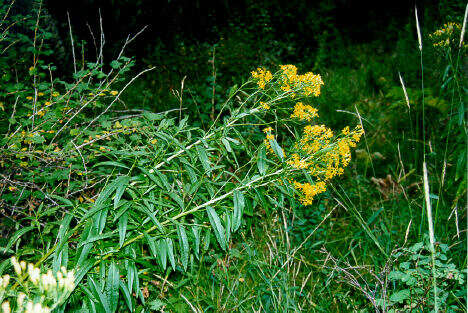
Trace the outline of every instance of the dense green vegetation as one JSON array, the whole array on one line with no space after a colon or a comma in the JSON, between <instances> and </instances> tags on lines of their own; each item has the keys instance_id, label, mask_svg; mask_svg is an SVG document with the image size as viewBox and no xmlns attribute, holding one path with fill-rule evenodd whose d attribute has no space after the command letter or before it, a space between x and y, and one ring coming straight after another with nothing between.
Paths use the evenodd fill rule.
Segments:
<instances>
[{"instance_id":1,"label":"dense green vegetation","mask_svg":"<svg viewBox=\"0 0 468 313\"><path fill-rule=\"evenodd\" d=\"M195 31L169 33L150 41L133 28L124 43L107 42L98 23L91 26L92 38L85 42L80 24L60 20L52 5L37 0L0 3L0 296L1 312L436 312L466 312L467 276L466 143L467 45L463 40L465 4L460 1L442 1L408 13L409 18L386 16L388 27L380 28L376 20L368 16L369 35L361 40L333 14L337 1L323 1L311 12L307 2L293 1L282 10L274 9L282 1L245 2L245 12L235 5L230 16L198 38ZM173 19L178 26L193 7L185 2ZM208 9L195 0L196 9L227 13L229 6ZM127 1L116 2L121 11L128 9ZM134 7L152 7L144 1L136 1ZM291 23L307 10L305 19ZM136 17L146 17L143 8Z\"/></svg>"}]
</instances>

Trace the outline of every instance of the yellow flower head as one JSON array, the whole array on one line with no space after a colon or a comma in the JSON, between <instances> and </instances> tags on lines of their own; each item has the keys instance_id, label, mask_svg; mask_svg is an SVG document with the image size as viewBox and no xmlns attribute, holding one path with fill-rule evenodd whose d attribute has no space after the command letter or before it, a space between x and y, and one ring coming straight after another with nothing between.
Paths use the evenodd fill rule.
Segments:
<instances>
[{"instance_id":1,"label":"yellow flower head","mask_svg":"<svg viewBox=\"0 0 468 313\"><path fill-rule=\"evenodd\" d=\"M270 105L268 105L268 104L264 102L260 102L260 106L264 109L266 110L270 109Z\"/></svg>"},{"instance_id":2,"label":"yellow flower head","mask_svg":"<svg viewBox=\"0 0 468 313\"><path fill-rule=\"evenodd\" d=\"M314 117L318 117L317 111L318 110L309 105L305 105L301 102L297 102L294 108L294 113L290 116L293 118L297 118L301 120L311 121Z\"/></svg>"},{"instance_id":3,"label":"yellow flower head","mask_svg":"<svg viewBox=\"0 0 468 313\"><path fill-rule=\"evenodd\" d=\"M273 76L271 72L263 68L257 68L257 70L251 72L253 78L257 80L257 84L260 89L264 89L267 83L272 80Z\"/></svg>"}]
</instances>

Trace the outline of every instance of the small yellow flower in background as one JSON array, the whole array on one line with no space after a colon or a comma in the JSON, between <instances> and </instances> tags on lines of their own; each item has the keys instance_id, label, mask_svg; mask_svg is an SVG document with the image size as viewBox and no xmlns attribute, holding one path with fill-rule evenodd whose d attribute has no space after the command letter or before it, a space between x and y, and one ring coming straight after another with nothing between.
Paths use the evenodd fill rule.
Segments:
<instances>
[{"instance_id":1,"label":"small yellow flower in background","mask_svg":"<svg viewBox=\"0 0 468 313\"><path fill-rule=\"evenodd\" d=\"M270 109L270 105L268 105L268 104L264 102L260 102L260 106L264 109L266 110Z\"/></svg>"},{"instance_id":2,"label":"small yellow flower in background","mask_svg":"<svg viewBox=\"0 0 468 313\"><path fill-rule=\"evenodd\" d=\"M31 96L26 97L27 100L32 100L34 98Z\"/></svg>"},{"instance_id":3,"label":"small yellow flower in background","mask_svg":"<svg viewBox=\"0 0 468 313\"><path fill-rule=\"evenodd\" d=\"M154 145L156 144L158 140L156 139L154 139L149 142Z\"/></svg>"},{"instance_id":4,"label":"small yellow flower in background","mask_svg":"<svg viewBox=\"0 0 468 313\"><path fill-rule=\"evenodd\" d=\"M263 132L266 133L273 131L273 128L271 127L266 127L268 128L265 128L264 127Z\"/></svg>"},{"instance_id":5,"label":"small yellow flower in background","mask_svg":"<svg viewBox=\"0 0 468 313\"><path fill-rule=\"evenodd\" d=\"M110 94L114 96L118 94L119 92L115 90L111 91L110 90Z\"/></svg>"},{"instance_id":6,"label":"small yellow flower in background","mask_svg":"<svg viewBox=\"0 0 468 313\"><path fill-rule=\"evenodd\" d=\"M453 22L449 22L445 24L444 23L443 27L437 30L433 33L429 35L429 36L434 43L433 44L434 47L445 47L449 46L451 41L453 42L454 40L459 38L460 36L461 28L462 28L460 24Z\"/></svg>"},{"instance_id":7,"label":"small yellow flower in background","mask_svg":"<svg viewBox=\"0 0 468 313\"><path fill-rule=\"evenodd\" d=\"M38 110L37 114L39 117L43 117L45 115L45 111L43 110L39 111Z\"/></svg>"},{"instance_id":8,"label":"small yellow flower in background","mask_svg":"<svg viewBox=\"0 0 468 313\"><path fill-rule=\"evenodd\" d=\"M56 91L52 93L53 98L54 97L58 97L60 95L59 92Z\"/></svg>"},{"instance_id":9,"label":"small yellow flower in background","mask_svg":"<svg viewBox=\"0 0 468 313\"><path fill-rule=\"evenodd\" d=\"M239 282L244 282L244 278L243 277L239 277L238 281L239 279Z\"/></svg>"},{"instance_id":10,"label":"small yellow flower in background","mask_svg":"<svg viewBox=\"0 0 468 313\"><path fill-rule=\"evenodd\" d=\"M47 101L45 102L45 106L50 106L51 104L51 102Z\"/></svg>"},{"instance_id":11,"label":"small yellow flower in background","mask_svg":"<svg viewBox=\"0 0 468 313\"><path fill-rule=\"evenodd\" d=\"M94 96L94 93L90 93L87 95L91 96Z\"/></svg>"},{"instance_id":12,"label":"small yellow flower in background","mask_svg":"<svg viewBox=\"0 0 468 313\"><path fill-rule=\"evenodd\" d=\"M39 97L44 95L44 93L43 92L39 92L38 95Z\"/></svg>"}]
</instances>

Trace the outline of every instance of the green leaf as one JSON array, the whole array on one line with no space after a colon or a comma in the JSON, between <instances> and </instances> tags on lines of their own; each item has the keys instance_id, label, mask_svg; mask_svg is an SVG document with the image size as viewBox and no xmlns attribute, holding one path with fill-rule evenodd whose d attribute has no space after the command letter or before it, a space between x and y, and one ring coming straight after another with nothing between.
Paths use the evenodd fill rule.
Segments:
<instances>
[{"instance_id":1,"label":"green leaf","mask_svg":"<svg viewBox=\"0 0 468 313\"><path fill-rule=\"evenodd\" d=\"M113 60L110 64L110 66L114 69L116 69L120 67L121 63L115 60Z\"/></svg>"},{"instance_id":2,"label":"green leaf","mask_svg":"<svg viewBox=\"0 0 468 313\"><path fill-rule=\"evenodd\" d=\"M158 299L156 299L148 303L148 305L150 309L154 311L161 310L166 304L160 300Z\"/></svg>"},{"instance_id":3,"label":"green leaf","mask_svg":"<svg viewBox=\"0 0 468 313\"><path fill-rule=\"evenodd\" d=\"M126 234L128 221L128 212L125 212L119 219L118 223L119 239L119 247L123 247L122 246L125 241Z\"/></svg>"},{"instance_id":4,"label":"green leaf","mask_svg":"<svg viewBox=\"0 0 468 313\"><path fill-rule=\"evenodd\" d=\"M75 286L78 286L84 277L94 265L94 261L89 259L85 261L77 264L78 269L75 275Z\"/></svg>"},{"instance_id":5,"label":"green leaf","mask_svg":"<svg viewBox=\"0 0 468 313\"><path fill-rule=\"evenodd\" d=\"M129 290L127 286L121 281L119 281L119 285L123 295L126 303L129 310L129 312L133 312L133 307L132 298Z\"/></svg>"},{"instance_id":6,"label":"green leaf","mask_svg":"<svg viewBox=\"0 0 468 313\"><path fill-rule=\"evenodd\" d=\"M167 249L169 258L171 264L171 268L172 267L174 271L176 267L174 252L173 246L173 242L171 238L166 238Z\"/></svg>"},{"instance_id":7,"label":"green leaf","mask_svg":"<svg viewBox=\"0 0 468 313\"><path fill-rule=\"evenodd\" d=\"M106 162L101 162L94 165L93 168L96 167L101 167L105 165L111 166L124 168L126 169L130 169L129 167L122 163L117 162L113 161L104 161Z\"/></svg>"},{"instance_id":8,"label":"green leaf","mask_svg":"<svg viewBox=\"0 0 468 313\"><path fill-rule=\"evenodd\" d=\"M193 225L192 230L194 236L195 242L195 254L197 258L199 258L200 244L200 234L201 230L200 226L194 226Z\"/></svg>"},{"instance_id":9,"label":"green leaf","mask_svg":"<svg viewBox=\"0 0 468 313\"><path fill-rule=\"evenodd\" d=\"M128 289L131 295L135 282L135 278L137 275L137 270L134 262L133 261L129 261L127 269L127 283Z\"/></svg>"},{"instance_id":10,"label":"green leaf","mask_svg":"<svg viewBox=\"0 0 468 313\"><path fill-rule=\"evenodd\" d=\"M144 236L146 240L148 243L149 248L150 252L154 259L157 259L157 255L158 255L156 247L154 238L153 238L149 235L146 233L144 233Z\"/></svg>"},{"instance_id":11,"label":"green leaf","mask_svg":"<svg viewBox=\"0 0 468 313\"><path fill-rule=\"evenodd\" d=\"M84 241L77 245L77 248L79 248L87 244L91 243L105 239L112 237L115 235L114 232L106 232L108 233L100 234L95 236L91 236Z\"/></svg>"},{"instance_id":12,"label":"green leaf","mask_svg":"<svg viewBox=\"0 0 468 313\"><path fill-rule=\"evenodd\" d=\"M265 148L263 147L262 146L259 152L257 161L257 165L259 172L261 175L265 175L266 171L268 166L266 162L266 157Z\"/></svg>"},{"instance_id":13,"label":"green leaf","mask_svg":"<svg viewBox=\"0 0 468 313\"><path fill-rule=\"evenodd\" d=\"M390 296L390 301L395 302L397 302L402 303L402 302L410 297L410 293L409 290L405 289L403 290L401 290L394 293Z\"/></svg>"},{"instance_id":14,"label":"green leaf","mask_svg":"<svg viewBox=\"0 0 468 313\"><path fill-rule=\"evenodd\" d=\"M60 269L61 265L66 267L66 264L63 263L62 256L63 258L62 250L67 239L66 235L68 231L70 223L73 217L74 216L70 214L66 214L62 221L60 225L59 231L57 235L57 242L58 240L57 248L54 252L52 266L53 271L56 272Z\"/></svg>"},{"instance_id":15,"label":"green leaf","mask_svg":"<svg viewBox=\"0 0 468 313\"><path fill-rule=\"evenodd\" d=\"M87 219L98 212L104 207L105 201L109 198L113 191L121 185L123 184L127 184L130 179L128 176L120 176L114 180L111 184L107 185L104 189L99 195L96 201L91 209L81 218L80 222L81 222ZM99 228L103 226L102 223L99 223Z\"/></svg>"},{"instance_id":16,"label":"green leaf","mask_svg":"<svg viewBox=\"0 0 468 313\"><path fill-rule=\"evenodd\" d=\"M240 191L236 190L233 195L234 201L234 207L232 223L232 230L233 232L237 231L241 224L243 213L245 206L245 202L243 194Z\"/></svg>"},{"instance_id":17,"label":"green leaf","mask_svg":"<svg viewBox=\"0 0 468 313\"><path fill-rule=\"evenodd\" d=\"M36 226L29 226L20 229L14 233L8 242L5 248L5 251L9 250L16 241L22 236L28 232L36 228L34 227Z\"/></svg>"},{"instance_id":18,"label":"green leaf","mask_svg":"<svg viewBox=\"0 0 468 313\"><path fill-rule=\"evenodd\" d=\"M200 162L201 162L205 172L209 174L211 174L211 166L208 157L207 153L204 147L197 145L196 148Z\"/></svg>"},{"instance_id":19,"label":"green leaf","mask_svg":"<svg viewBox=\"0 0 468 313\"><path fill-rule=\"evenodd\" d=\"M164 233L164 229L160 223L156 218L154 215L155 215L155 212L150 212L148 208L138 205L137 204L134 208L144 213L150 218L161 233Z\"/></svg>"},{"instance_id":20,"label":"green leaf","mask_svg":"<svg viewBox=\"0 0 468 313\"><path fill-rule=\"evenodd\" d=\"M110 310L111 312L115 312L117 308L119 295L119 270L114 261L112 261L109 267L107 276L106 289L107 298L109 302Z\"/></svg>"},{"instance_id":21,"label":"green leaf","mask_svg":"<svg viewBox=\"0 0 468 313\"><path fill-rule=\"evenodd\" d=\"M187 270L189 254L189 245L188 240L185 229L183 225L177 225L177 230L181 255L181 261L185 272Z\"/></svg>"},{"instance_id":22,"label":"green leaf","mask_svg":"<svg viewBox=\"0 0 468 313\"><path fill-rule=\"evenodd\" d=\"M207 211L210 222L214 231L216 237L222 249L226 251L227 247L227 243L225 230L216 211L211 207L207 207Z\"/></svg>"},{"instance_id":23,"label":"green leaf","mask_svg":"<svg viewBox=\"0 0 468 313\"><path fill-rule=\"evenodd\" d=\"M221 140L225 147L228 152L232 152L232 149L228 141L224 138L221 139Z\"/></svg>"},{"instance_id":24,"label":"green leaf","mask_svg":"<svg viewBox=\"0 0 468 313\"><path fill-rule=\"evenodd\" d=\"M143 111L143 116L149 120L151 121L160 120L163 118L163 114L159 113L154 113L146 111L144 113Z\"/></svg>"},{"instance_id":25,"label":"green leaf","mask_svg":"<svg viewBox=\"0 0 468 313\"><path fill-rule=\"evenodd\" d=\"M159 260L160 264L164 271L166 270L167 266L167 262L168 246L166 240L162 239L159 239L156 247L158 255L159 255Z\"/></svg>"},{"instance_id":26,"label":"green leaf","mask_svg":"<svg viewBox=\"0 0 468 313\"><path fill-rule=\"evenodd\" d=\"M205 234L203 238L203 247L202 247L204 252L206 252L208 249L210 244L211 234L211 228L207 228L205 232Z\"/></svg>"},{"instance_id":27,"label":"green leaf","mask_svg":"<svg viewBox=\"0 0 468 313\"><path fill-rule=\"evenodd\" d=\"M123 179L119 181L119 183L116 188L116 193L114 199L114 208L115 210L118 206L118 204L129 182L129 179Z\"/></svg>"},{"instance_id":28,"label":"green leaf","mask_svg":"<svg viewBox=\"0 0 468 313\"><path fill-rule=\"evenodd\" d=\"M231 98L236 93L238 89L238 85L236 84L230 88L228 98Z\"/></svg>"},{"instance_id":29,"label":"green leaf","mask_svg":"<svg viewBox=\"0 0 468 313\"><path fill-rule=\"evenodd\" d=\"M279 157L281 161L284 161L284 153L282 149L279 145L275 139L269 139L270 146L271 146L275 154Z\"/></svg>"},{"instance_id":30,"label":"green leaf","mask_svg":"<svg viewBox=\"0 0 468 313\"><path fill-rule=\"evenodd\" d=\"M105 311L107 313L112 313L111 309L109 305L109 300L106 296L101 290L101 284L93 279L92 277L88 277L89 286L91 290L97 299L99 303Z\"/></svg>"}]
</instances>

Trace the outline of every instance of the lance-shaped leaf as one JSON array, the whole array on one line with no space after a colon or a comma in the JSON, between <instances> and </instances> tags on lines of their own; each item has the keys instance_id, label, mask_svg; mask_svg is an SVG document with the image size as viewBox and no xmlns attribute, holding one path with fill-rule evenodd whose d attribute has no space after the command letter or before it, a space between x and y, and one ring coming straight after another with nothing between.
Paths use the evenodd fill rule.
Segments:
<instances>
[{"instance_id":1,"label":"lance-shaped leaf","mask_svg":"<svg viewBox=\"0 0 468 313\"><path fill-rule=\"evenodd\" d=\"M211 207L207 206L207 211L210 222L215 234L217 240L223 250L227 250L227 244L225 228L224 228L218 215L215 210Z\"/></svg>"},{"instance_id":2,"label":"lance-shaped leaf","mask_svg":"<svg viewBox=\"0 0 468 313\"><path fill-rule=\"evenodd\" d=\"M237 190L233 193L234 208L233 213L232 224L232 231L235 232L240 227L243 213L245 205L245 202L243 193Z\"/></svg>"},{"instance_id":3,"label":"lance-shaped leaf","mask_svg":"<svg viewBox=\"0 0 468 313\"><path fill-rule=\"evenodd\" d=\"M177 230L179 242L181 257L181 261L185 272L187 270L189 254L189 245L187 235L185 229L183 225L177 225Z\"/></svg>"}]
</instances>

